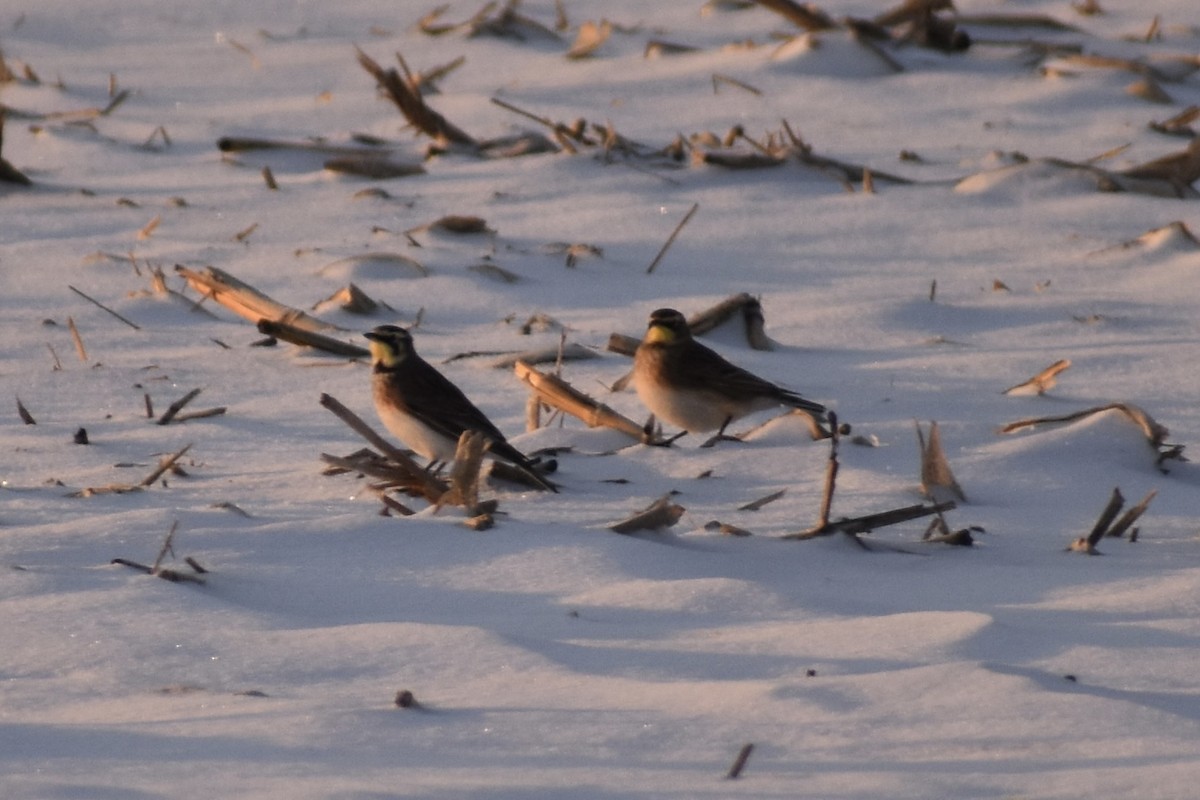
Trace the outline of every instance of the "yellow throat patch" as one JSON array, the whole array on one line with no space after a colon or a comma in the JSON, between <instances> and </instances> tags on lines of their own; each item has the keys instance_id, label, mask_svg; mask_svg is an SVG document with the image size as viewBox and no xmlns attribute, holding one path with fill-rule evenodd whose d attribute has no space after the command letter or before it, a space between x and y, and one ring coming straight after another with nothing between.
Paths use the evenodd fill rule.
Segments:
<instances>
[{"instance_id":1,"label":"yellow throat patch","mask_svg":"<svg viewBox=\"0 0 1200 800\"><path fill-rule=\"evenodd\" d=\"M651 324L647 330L643 341L652 344L669 344L677 341L677 336L675 332L665 325L659 324Z\"/></svg>"},{"instance_id":2,"label":"yellow throat patch","mask_svg":"<svg viewBox=\"0 0 1200 800\"><path fill-rule=\"evenodd\" d=\"M391 367L396 365L400 360L397 352L394 347L386 343L374 340L369 340L368 347L374 363L381 364L386 367Z\"/></svg>"}]
</instances>

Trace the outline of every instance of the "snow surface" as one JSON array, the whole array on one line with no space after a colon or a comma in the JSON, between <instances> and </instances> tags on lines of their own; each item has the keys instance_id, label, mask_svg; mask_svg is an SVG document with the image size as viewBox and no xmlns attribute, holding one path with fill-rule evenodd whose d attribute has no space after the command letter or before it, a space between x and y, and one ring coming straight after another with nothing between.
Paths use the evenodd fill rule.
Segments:
<instances>
[{"instance_id":1,"label":"snow surface","mask_svg":"<svg viewBox=\"0 0 1200 800\"><path fill-rule=\"evenodd\" d=\"M1103 1L1104 15L1079 16L1067 2L963 0L962 14L1051 14L1077 31L966 26L980 44L957 56L911 47L889 51L907 69L894 75L838 32L776 51L791 25L764 9L702 13L701 3L563 2L572 27L602 15L619 26L593 59L566 61L564 42L421 34L415 24L434 4L17 0L0 8L0 48L18 76L27 63L41 79L0 86L0 103L40 114L106 106L112 78L129 99L90 124L9 114L2 152L35 186L0 185L0 380L9 410L0 417L0 794L7 798L285 797L290 798L1186 798L1200 785L1200 470L1180 462L1161 473L1141 432L1118 413L1000 436L1000 424L1124 401L1142 407L1190 449L1200 439L1199 250L1186 236L1147 233L1178 221L1200 232L1196 201L1106 192L1039 159L1086 160L1128 144L1098 164L1113 171L1182 150L1188 142L1147 128L1200 101L1200 76L1162 84L1175 102L1160 106L1126 93L1134 73L1061 64L1044 74L1022 40L1080 45L1086 53L1142 59L1200 52L1200 18L1193 0ZM525 393L510 371L465 358L441 367L525 450L561 446L558 496L490 485L502 512L493 530L470 532L457 511L384 518L364 478L323 476L320 453L349 454L363 442L317 402L327 392L372 421L366 366L284 345L263 349L252 325L210 302L211 317L149 289L152 265L183 291L172 265L217 266L283 302L307 309L352 281L396 311L374 319L327 312L349 339L380 322L414 323L418 349L434 364L463 352L556 346L559 329L519 333L526 318L546 313L602 358L566 364L564 377L637 421L646 418L633 392L607 393L630 362L603 349L611 332L637 335L651 309L670 304L691 315L738 291L761 296L774 351L754 351L729 328L707 338L730 359L833 407L870 446L843 445L834 516L870 513L920 502L914 420L935 420L967 501L947 516L952 527L982 526L973 549L921 543L922 520L871 534L894 548L866 552L842 535L801 542L780 539L815 520L829 448L780 423L739 444L648 448L573 420L523 434ZM386 67L398 51L415 71L466 57L429 103L481 139L538 127L490 102L493 96L552 120L610 122L621 135L660 148L677 136L740 126L760 140L787 120L816 153L918 181L849 193L835 174L798 165L749 171L556 154L510 159L432 158L424 176L377 182L335 175L309 154L272 151L222 156L216 139L236 135L352 144L352 133L373 133L417 161L425 149L356 62L355 45ZM1116 485L1131 503L1157 489L1136 541L1102 541L1098 558L1063 551L1092 525ZM175 568L189 555L211 570L204 585L173 584L109 562L118 557L150 563L176 520ZM604 528L671 490L687 512L671 531L622 537ZM163 456L191 443L184 471L140 493L71 497L79 489L141 480ZM194 408L226 406L226 415L159 427L145 417L144 393L158 410L199 386ZM484 217L493 234L404 233L450 213ZM1062 357L1073 363L1044 397L1001 394ZM693 203L700 207L652 275L645 268ZM878 14L884 4L836 0L821 4L833 16ZM696 52L644 60L651 38L695 46ZM555 243L590 244L603 251L567 267ZM510 285L468 268L490 262L522 277ZM724 776L743 743L756 746L740 779ZM391 252L420 261L428 275L368 256ZM520 10L550 25L554 4L530 0ZM136 331L68 289L70 285L139 325ZM753 531L730 538L704 528L713 519ZM455 0L443 18L463 21L480 7ZM755 512L737 507L783 488L785 495ZM76 357L67 318L77 324L88 361ZM395 708L397 691L411 690L420 708ZM1158 14L1160 36L1140 42ZM17 397L38 423L22 424Z\"/></svg>"}]
</instances>

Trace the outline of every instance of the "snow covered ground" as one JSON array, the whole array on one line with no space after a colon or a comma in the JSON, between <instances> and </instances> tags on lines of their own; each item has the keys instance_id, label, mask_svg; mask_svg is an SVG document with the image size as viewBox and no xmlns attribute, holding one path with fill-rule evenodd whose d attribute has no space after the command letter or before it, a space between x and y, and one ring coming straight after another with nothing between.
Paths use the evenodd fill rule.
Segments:
<instances>
[{"instance_id":1,"label":"snow covered ground","mask_svg":"<svg viewBox=\"0 0 1200 800\"><path fill-rule=\"evenodd\" d=\"M953 55L917 45L878 44L884 58L840 29L787 42L803 32L763 7L732 10L719 4L563 1L569 30L522 41L457 29L433 37L417 28L434 4L16 0L0 8L0 48L16 80L0 85L7 109L2 156L34 185L0 184L0 792L5 798L1190 798L1200 780L1200 469L1178 459L1159 463L1144 433L1118 410L1000 436L1011 421L1133 403L1168 429L1187 457L1200 440L1200 230L1196 199L1099 190L1090 164L1107 176L1182 151L1190 139L1154 130L1199 101L1200 13L1191 1L1101 2L1103 14L1078 14L1067 2L963 0L961 25L975 43ZM761 299L773 351L754 350L727 325L704 339L737 363L837 409L859 443L842 443L834 518L921 503L915 421L937 421L950 465L968 499L946 517L952 529L978 526L974 548L921 542L925 519L878 530L869 552L844 535L784 540L816 520L829 450L789 421L701 450L695 436L669 448L648 447L573 419L524 433L526 389L486 357L442 361L469 351L517 351L558 345L562 329L599 358L565 363L563 377L639 423L647 417L633 392L608 393L631 361L604 348L612 332L638 336L650 311L672 305L690 315L746 291ZM385 321L411 325L420 353L440 367L524 450L559 447L559 495L529 492L493 481L484 492L500 502L494 528L468 531L460 509L381 517L378 497L356 475L324 476L320 453L346 455L364 443L317 400L323 392L374 422L366 364L263 339L249 322L207 301L200 311L174 294L154 293L150 270L163 267L169 289L199 299L173 271L214 265L282 302L307 310L351 282L395 310L370 318L333 309L318 314L361 345L359 333ZM221 137L356 144L357 133L384 139L397 161L421 162L429 140L416 136L358 63L355 47L387 68L398 51L416 73L465 57L427 101L450 121L479 139L537 130L540 124L490 101L570 125L578 117L654 149L711 130L786 143L783 120L819 156L866 167L875 175L873 194L831 167L732 168L601 150L485 159L457 152L429 159L423 176L374 181L322 168L325 156L295 149L221 154ZM1090 530L1116 486L1130 504L1157 490L1134 541L1099 543L1100 557L1064 552ZM209 570L204 584L172 584L111 561L151 562L177 522L169 567L190 556ZM605 528L669 492L686 511L676 527L624 537ZM75 496L83 489L138 482L165 456L191 444L176 473L140 492ZM149 419L192 389L204 390L186 410L226 407L223 415L160 426ZM563 57L583 22L605 18L615 27L589 59ZM1045 395L1002 393L1060 359L1073 363ZM477 215L491 232L452 236L425 227L445 215ZM886 9L866 0L829 0L820 6L834 19L869 18ZM1149 74L1168 97L1157 103L1126 90ZM481 9L455 0L436 24L462 23ZM519 11L553 27L555 6L528 0ZM646 268L692 206L699 208L655 268ZM645 59L647 42L664 41L697 49ZM736 780L725 777L740 748L756 746ZM560 324L522 334L522 322L545 314ZM1069 28L1014 23L1010 16L1053 18ZM705 527L714 520L753 532L736 538ZM495 265L521 278L516 283L472 267ZM590 245L566 266L562 244ZM427 275L379 256L413 258ZM738 509L784 489L759 511Z\"/></svg>"}]
</instances>

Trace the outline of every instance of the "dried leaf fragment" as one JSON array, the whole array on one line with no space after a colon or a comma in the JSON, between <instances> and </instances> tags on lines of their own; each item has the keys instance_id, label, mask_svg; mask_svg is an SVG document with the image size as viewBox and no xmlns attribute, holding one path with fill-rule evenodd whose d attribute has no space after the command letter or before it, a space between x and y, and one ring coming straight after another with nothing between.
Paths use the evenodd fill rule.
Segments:
<instances>
[{"instance_id":1,"label":"dried leaf fragment","mask_svg":"<svg viewBox=\"0 0 1200 800\"><path fill-rule=\"evenodd\" d=\"M1008 388L1003 393L1009 395L1042 395L1057 385L1056 376L1071 366L1071 361L1067 359L1060 359L1026 381Z\"/></svg>"},{"instance_id":2,"label":"dried leaf fragment","mask_svg":"<svg viewBox=\"0 0 1200 800\"><path fill-rule=\"evenodd\" d=\"M598 23L589 20L584 22L580 27L574 42L566 53L568 59L580 59L592 56L609 38L613 30L612 24L605 19Z\"/></svg>"},{"instance_id":3,"label":"dried leaf fragment","mask_svg":"<svg viewBox=\"0 0 1200 800\"><path fill-rule=\"evenodd\" d=\"M643 530L659 530L674 526L679 520L686 509L672 501L670 494L665 494L644 509L621 521L608 525L608 529L621 534L628 534Z\"/></svg>"},{"instance_id":4,"label":"dried leaf fragment","mask_svg":"<svg viewBox=\"0 0 1200 800\"><path fill-rule=\"evenodd\" d=\"M350 283L329 297L315 304L313 308L314 311L322 311L331 307L335 307L348 313L360 315L371 315L379 311L381 305L387 306L374 300L354 283Z\"/></svg>"},{"instance_id":5,"label":"dried leaf fragment","mask_svg":"<svg viewBox=\"0 0 1200 800\"><path fill-rule=\"evenodd\" d=\"M921 457L921 493L939 504L952 498L966 502L965 494L954 476L944 452L940 439L940 427L936 421L931 421L927 437L918 421L916 428Z\"/></svg>"}]
</instances>

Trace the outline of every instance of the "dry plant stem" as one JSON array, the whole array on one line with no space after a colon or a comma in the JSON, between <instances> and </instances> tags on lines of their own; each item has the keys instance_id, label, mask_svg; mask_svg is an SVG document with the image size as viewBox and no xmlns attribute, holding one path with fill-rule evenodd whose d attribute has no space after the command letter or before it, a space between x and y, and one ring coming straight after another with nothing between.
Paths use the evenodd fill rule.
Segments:
<instances>
[{"instance_id":1,"label":"dry plant stem","mask_svg":"<svg viewBox=\"0 0 1200 800\"><path fill-rule=\"evenodd\" d=\"M73 317L68 316L68 328L70 332L78 355L81 362L87 363L88 359L88 355L80 334L74 322Z\"/></svg>"},{"instance_id":2,"label":"dry plant stem","mask_svg":"<svg viewBox=\"0 0 1200 800\"><path fill-rule=\"evenodd\" d=\"M286 323L295 328L320 333L340 330L336 326L326 323L307 314L301 310L281 304L249 285L216 267L207 267L202 271L195 271L181 265L176 265L175 271L186 279L190 286L203 295L211 298L230 310L256 324L263 319Z\"/></svg>"},{"instance_id":3,"label":"dry plant stem","mask_svg":"<svg viewBox=\"0 0 1200 800\"><path fill-rule=\"evenodd\" d=\"M1069 423L1096 414L1111 410L1119 411L1140 428L1152 446L1156 448L1161 447L1165 438L1169 433L1167 429L1156 421L1140 407L1120 402L1090 408L1060 416L1022 419L1005 425L998 432L1003 433L1011 433L1026 428L1046 424Z\"/></svg>"},{"instance_id":4,"label":"dry plant stem","mask_svg":"<svg viewBox=\"0 0 1200 800\"><path fill-rule=\"evenodd\" d=\"M635 355L637 348L640 343L640 339L617 333L611 334L606 347L608 351L631 357Z\"/></svg>"},{"instance_id":5,"label":"dry plant stem","mask_svg":"<svg viewBox=\"0 0 1200 800\"><path fill-rule=\"evenodd\" d=\"M4 107L4 113L18 119L45 121L82 122L100 117L107 116L126 100L130 94L130 90L124 89L103 108L93 107L71 111L53 112L31 112L18 110L10 107Z\"/></svg>"},{"instance_id":6,"label":"dry plant stem","mask_svg":"<svg viewBox=\"0 0 1200 800\"><path fill-rule=\"evenodd\" d=\"M384 506L389 510L393 511L403 516L413 516L416 512L385 493L380 491L379 497Z\"/></svg>"},{"instance_id":7,"label":"dry plant stem","mask_svg":"<svg viewBox=\"0 0 1200 800\"><path fill-rule=\"evenodd\" d=\"M446 485L421 467L407 455L378 434L368 425L335 398L323 393L320 398L320 404L334 414L368 442L402 468L419 487L423 495L432 502L436 502L446 490Z\"/></svg>"},{"instance_id":8,"label":"dry plant stem","mask_svg":"<svg viewBox=\"0 0 1200 800\"><path fill-rule=\"evenodd\" d=\"M115 311L86 294L72 285L68 285L68 288L79 296L95 305L127 325L136 330L142 330L139 326Z\"/></svg>"},{"instance_id":9,"label":"dry plant stem","mask_svg":"<svg viewBox=\"0 0 1200 800\"><path fill-rule=\"evenodd\" d=\"M193 420L209 418L224 415L227 411L227 407L216 407L177 415L174 419L175 424Z\"/></svg>"},{"instance_id":10,"label":"dry plant stem","mask_svg":"<svg viewBox=\"0 0 1200 800\"><path fill-rule=\"evenodd\" d=\"M646 274L650 274L654 271L686 224L687 224L697 211L699 207L699 203L694 203L672 232L660 250L646 270Z\"/></svg>"},{"instance_id":11,"label":"dry plant stem","mask_svg":"<svg viewBox=\"0 0 1200 800\"><path fill-rule=\"evenodd\" d=\"M361 358L369 356L369 351L365 348L283 322L263 319L258 321L257 328L261 333L298 345L309 347L340 356L355 358Z\"/></svg>"},{"instance_id":12,"label":"dry plant stem","mask_svg":"<svg viewBox=\"0 0 1200 800\"><path fill-rule=\"evenodd\" d=\"M390 153L390 149L333 145L312 142L238 137L223 137L217 141L218 149L224 152L244 152L264 150L282 149L302 151L332 156L382 156Z\"/></svg>"},{"instance_id":13,"label":"dry plant stem","mask_svg":"<svg viewBox=\"0 0 1200 800\"><path fill-rule=\"evenodd\" d=\"M835 27L834 23L822 12L810 4L802 6L791 0L754 0L758 5L782 16L794 24L810 32L830 29Z\"/></svg>"},{"instance_id":14,"label":"dry plant stem","mask_svg":"<svg viewBox=\"0 0 1200 800\"><path fill-rule=\"evenodd\" d=\"M762 91L746 83L726 75L715 72L712 76L713 93L718 94L720 84L727 84L743 90L756 96L762 96Z\"/></svg>"},{"instance_id":15,"label":"dry plant stem","mask_svg":"<svg viewBox=\"0 0 1200 800\"><path fill-rule=\"evenodd\" d=\"M804 143L794 132L787 121L783 119L782 124L785 132L792 144L791 152L799 162L811 166L832 171L838 174L843 183L862 183L864 176L865 167L814 154L810 146ZM901 185L913 185L912 180L883 171L872 170L873 181L884 180Z\"/></svg>"},{"instance_id":16,"label":"dry plant stem","mask_svg":"<svg viewBox=\"0 0 1200 800\"><path fill-rule=\"evenodd\" d=\"M172 468L180 458L190 450L192 443L189 443L179 450L166 458L162 459L156 469L146 476L138 485L141 487L149 487L154 483L165 473Z\"/></svg>"},{"instance_id":17,"label":"dry plant stem","mask_svg":"<svg viewBox=\"0 0 1200 800\"><path fill-rule=\"evenodd\" d=\"M151 573L158 573L164 559L169 553L173 555L173 538L178 528L178 520L174 520L164 540L151 569Z\"/></svg>"},{"instance_id":18,"label":"dry plant stem","mask_svg":"<svg viewBox=\"0 0 1200 800\"><path fill-rule=\"evenodd\" d=\"M759 299L745 292L732 296L709 308L694 315L688 319L689 327L694 335L703 335L740 313L744 321L746 338L751 347L758 350L772 350L773 346L765 332L765 319Z\"/></svg>"},{"instance_id":19,"label":"dry plant stem","mask_svg":"<svg viewBox=\"0 0 1200 800\"><path fill-rule=\"evenodd\" d=\"M1087 537L1088 544L1094 547L1106 534L1124 504L1124 498L1118 487L1114 488L1108 502Z\"/></svg>"},{"instance_id":20,"label":"dry plant stem","mask_svg":"<svg viewBox=\"0 0 1200 800\"><path fill-rule=\"evenodd\" d=\"M324 169L337 173L379 180L383 180L424 174L427 170L419 164L397 162L378 155L367 155L354 157L340 157L326 160L322 165Z\"/></svg>"},{"instance_id":21,"label":"dry plant stem","mask_svg":"<svg viewBox=\"0 0 1200 800\"><path fill-rule=\"evenodd\" d=\"M408 122L416 129L437 141L463 145L473 148L478 147L475 139L448 121L440 114L427 106L417 89L406 66L404 79L394 68L384 69L359 48L358 59L361 66L372 75Z\"/></svg>"},{"instance_id":22,"label":"dry plant stem","mask_svg":"<svg viewBox=\"0 0 1200 800\"><path fill-rule=\"evenodd\" d=\"M196 388L187 393L181 398L170 405L157 422L160 425L165 425L170 423L183 408L202 392L202 388Z\"/></svg>"},{"instance_id":23,"label":"dry plant stem","mask_svg":"<svg viewBox=\"0 0 1200 800\"><path fill-rule=\"evenodd\" d=\"M152 420L154 417L154 411L151 397L150 397L149 393L144 393L143 400L144 398L144 405L147 418Z\"/></svg>"},{"instance_id":24,"label":"dry plant stem","mask_svg":"<svg viewBox=\"0 0 1200 800\"><path fill-rule=\"evenodd\" d=\"M739 293L724 300L709 308L695 314L688 318L688 325L693 335L702 335L716 328L739 313L744 313L744 309L750 304L758 303L757 299L747 293Z\"/></svg>"},{"instance_id":25,"label":"dry plant stem","mask_svg":"<svg viewBox=\"0 0 1200 800\"><path fill-rule=\"evenodd\" d=\"M378 457L372 452L370 457L340 457L324 453L319 456L323 462L337 468L342 472L359 473L381 481L368 487L380 495L381 501L388 506L386 491L390 489L398 489L413 495L423 497L432 503L437 501L441 495L433 496L426 491L425 481L428 476L420 469L415 473L398 464ZM411 512L402 515L408 516ZM336 474L328 472L324 474Z\"/></svg>"},{"instance_id":26,"label":"dry plant stem","mask_svg":"<svg viewBox=\"0 0 1200 800\"><path fill-rule=\"evenodd\" d=\"M824 488L821 503L819 507L817 523L814 530L822 530L828 527L835 489L836 479L839 469L838 451L840 442L840 432L836 412L829 412L828 416L830 427L830 452L827 464Z\"/></svg>"},{"instance_id":27,"label":"dry plant stem","mask_svg":"<svg viewBox=\"0 0 1200 800\"><path fill-rule=\"evenodd\" d=\"M540 372L528 364L518 361L514 366L515 376L530 387L546 405L577 417L591 427L608 427L626 434L638 441L646 441L646 436L641 426L581 392L562 379Z\"/></svg>"},{"instance_id":28,"label":"dry plant stem","mask_svg":"<svg viewBox=\"0 0 1200 800\"><path fill-rule=\"evenodd\" d=\"M1124 535L1131 527L1144 513L1157 494L1157 490L1150 490L1141 501L1123 514L1105 533L1106 537L1118 538Z\"/></svg>"},{"instance_id":29,"label":"dry plant stem","mask_svg":"<svg viewBox=\"0 0 1200 800\"><path fill-rule=\"evenodd\" d=\"M726 775L726 778L732 780L738 778L748 762L754 748L753 742L743 745Z\"/></svg>"},{"instance_id":30,"label":"dry plant stem","mask_svg":"<svg viewBox=\"0 0 1200 800\"><path fill-rule=\"evenodd\" d=\"M592 145L596 143L583 135L581 131L572 128L564 124L522 109L496 97L491 97L490 101L497 106L536 122L548 128L553 134L559 146L573 154L577 152L576 148L569 143L573 141L581 144Z\"/></svg>"},{"instance_id":31,"label":"dry plant stem","mask_svg":"<svg viewBox=\"0 0 1200 800\"><path fill-rule=\"evenodd\" d=\"M532 365L548 363L554 363L558 365L565 361L569 361L593 359L597 357L595 352L584 346L573 342L565 346L559 346L504 355L492 362L491 366L495 368L511 368L519 361Z\"/></svg>"},{"instance_id":32,"label":"dry plant stem","mask_svg":"<svg viewBox=\"0 0 1200 800\"><path fill-rule=\"evenodd\" d=\"M782 489L750 502L738 507L739 511L756 511L777 500L784 496L786 489Z\"/></svg>"},{"instance_id":33,"label":"dry plant stem","mask_svg":"<svg viewBox=\"0 0 1200 800\"><path fill-rule=\"evenodd\" d=\"M475 515L479 506L478 485L484 455L488 448L487 438L478 431L465 430L460 436L450 473L450 489L441 496L436 504L440 507L446 505L458 505L464 507L468 514Z\"/></svg>"},{"instance_id":34,"label":"dry plant stem","mask_svg":"<svg viewBox=\"0 0 1200 800\"><path fill-rule=\"evenodd\" d=\"M940 504L928 505L918 504L854 518L843 519L829 524L823 528L785 535L782 539L806 540L820 536L840 532L856 537L860 534L869 532L876 529L952 510L958 506L952 500Z\"/></svg>"}]
</instances>

